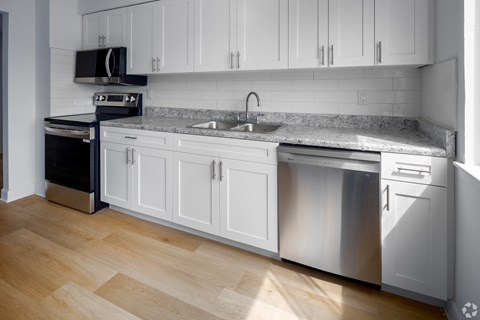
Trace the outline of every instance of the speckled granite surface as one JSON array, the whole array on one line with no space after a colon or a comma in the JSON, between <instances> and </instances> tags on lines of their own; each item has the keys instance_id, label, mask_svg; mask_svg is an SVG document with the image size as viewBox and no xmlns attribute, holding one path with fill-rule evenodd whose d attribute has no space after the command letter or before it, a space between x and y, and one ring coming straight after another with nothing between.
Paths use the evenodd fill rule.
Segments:
<instances>
[{"instance_id":1,"label":"speckled granite surface","mask_svg":"<svg viewBox=\"0 0 480 320\"><path fill-rule=\"evenodd\" d=\"M409 118L346 116L330 116L274 113L258 115L259 122L270 122L283 123L282 127L273 133L254 133L219 130L188 128L192 125L208 119L233 120L237 113L209 110L176 109L164 108L146 108L145 116L126 118L102 122L101 124L107 126L177 133L231 138L326 147L357 150L387 152L454 158L455 148L455 133L436 126L426 121Z\"/></svg>"}]
</instances>

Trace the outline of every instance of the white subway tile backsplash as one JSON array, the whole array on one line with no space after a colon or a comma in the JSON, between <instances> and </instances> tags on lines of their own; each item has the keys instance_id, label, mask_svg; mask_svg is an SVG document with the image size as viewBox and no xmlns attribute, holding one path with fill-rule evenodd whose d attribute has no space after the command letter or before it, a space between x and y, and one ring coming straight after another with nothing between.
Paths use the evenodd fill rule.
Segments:
<instances>
[{"instance_id":1,"label":"white subway tile backsplash","mask_svg":"<svg viewBox=\"0 0 480 320\"><path fill-rule=\"evenodd\" d=\"M358 99L358 95L357 91L317 91L319 92L315 92L315 101L323 103L327 102L346 103L356 103Z\"/></svg>"},{"instance_id":2,"label":"white subway tile backsplash","mask_svg":"<svg viewBox=\"0 0 480 320\"><path fill-rule=\"evenodd\" d=\"M293 80L292 83L292 89L295 90L337 90L339 84L338 80Z\"/></svg>"},{"instance_id":3,"label":"white subway tile backsplash","mask_svg":"<svg viewBox=\"0 0 480 320\"><path fill-rule=\"evenodd\" d=\"M219 81L217 84L217 90L251 90L252 88L252 82L250 81L232 81L226 80L228 81Z\"/></svg>"},{"instance_id":4,"label":"white subway tile backsplash","mask_svg":"<svg viewBox=\"0 0 480 320\"><path fill-rule=\"evenodd\" d=\"M393 90L393 81L390 77L390 79L343 79L339 80L339 90Z\"/></svg>"},{"instance_id":5,"label":"white subway tile backsplash","mask_svg":"<svg viewBox=\"0 0 480 320\"><path fill-rule=\"evenodd\" d=\"M296 103L292 103L292 112L299 113L304 113L327 114L338 114L339 112L339 107L338 103L320 103L316 102L312 103L305 103L300 102Z\"/></svg>"},{"instance_id":6,"label":"white subway tile backsplash","mask_svg":"<svg viewBox=\"0 0 480 320\"><path fill-rule=\"evenodd\" d=\"M147 87L114 88L120 91L138 91L145 94L148 88L152 90L151 98L144 97L144 106L230 110L236 112L245 110L245 99L250 91L255 91L260 95L261 107L257 108L255 99L250 99L249 110L261 112L288 112L329 114L417 116L421 114L420 108L422 89L422 74L418 69L406 68L326 68L313 70L250 71L220 72L216 73L162 74L150 75ZM95 110L92 101L93 94L98 91L107 91L111 89L73 83L74 74L75 56L74 51L51 48L51 115L58 115L91 112ZM368 103L362 106L357 103L359 90L365 91L368 96Z\"/></svg>"},{"instance_id":7,"label":"white subway tile backsplash","mask_svg":"<svg viewBox=\"0 0 480 320\"><path fill-rule=\"evenodd\" d=\"M407 117L417 117L421 116L421 111L420 104L393 104L393 114L394 116Z\"/></svg>"},{"instance_id":8,"label":"white subway tile backsplash","mask_svg":"<svg viewBox=\"0 0 480 320\"><path fill-rule=\"evenodd\" d=\"M314 73L314 79L349 79L354 78L352 79L363 78L364 76L364 70L362 69L352 68L338 69L334 68L330 69L323 68L323 69L316 70Z\"/></svg>"},{"instance_id":9,"label":"white subway tile backsplash","mask_svg":"<svg viewBox=\"0 0 480 320\"><path fill-rule=\"evenodd\" d=\"M272 71L271 74L271 80L313 80L314 76L314 72L312 71L303 71L291 70L285 71L281 70L283 71Z\"/></svg>"},{"instance_id":10,"label":"white subway tile backsplash","mask_svg":"<svg viewBox=\"0 0 480 320\"><path fill-rule=\"evenodd\" d=\"M298 102L311 102L315 101L315 95L313 91L273 91L271 100L274 101Z\"/></svg>"},{"instance_id":11,"label":"white subway tile backsplash","mask_svg":"<svg viewBox=\"0 0 480 320\"><path fill-rule=\"evenodd\" d=\"M339 104L339 114L346 115L360 115L383 116L393 116L393 104L371 104L367 105L349 104Z\"/></svg>"},{"instance_id":12,"label":"white subway tile backsplash","mask_svg":"<svg viewBox=\"0 0 480 320\"><path fill-rule=\"evenodd\" d=\"M406 90L421 91L422 87L421 79L417 77L418 78L394 78L393 81L393 90Z\"/></svg>"},{"instance_id":13,"label":"white subway tile backsplash","mask_svg":"<svg viewBox=\"0 0 480 320\"><path fill-rule=\"evenodd\" d=\"M286 80L279 80L275 81L252 81L252 90L269 90L273 91L275 90L279 91L284 90L291 90L292 88L292 81Z\"/></svg>"}]
</instances>

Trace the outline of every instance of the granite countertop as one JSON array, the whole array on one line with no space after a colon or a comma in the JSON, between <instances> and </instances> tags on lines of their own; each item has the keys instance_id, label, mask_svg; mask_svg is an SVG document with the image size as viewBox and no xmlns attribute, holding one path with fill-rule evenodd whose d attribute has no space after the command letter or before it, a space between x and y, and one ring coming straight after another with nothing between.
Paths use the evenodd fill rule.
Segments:
<instances>
[{"instance_id":1,"label":"granite countertop","mask_svg":"<svg viewBox=\"0 0 480 320\"><path fill-rule=\"evenodd\" d=\"M318 126L318 121L325 121L325 116L319 116L320 120L312 122L312 116L304 117L309 121L302 121L293 115L285 115L289 119L273 118L269 115L258 121L283 123L281 128L271 133L255 133L221 130L190 128L191 125L210 119L219 119L219 115L202 113L201 117L192 113L180 114L176 109L172 117L171 113L164 114L156 112L148 112L143 116L126 118L101 122L101 125L106 126L176 133L230 138L314 146L367 151L388 152L453 158L455 153L455 132L438 127L422 120L406 118L392 120L388 117L377 117L331 116L328 123L337 122L336 127ZM220 120L228 120L224 117ZM349 122L356 124L345 124Z\"/></svg>"}]
</instances>

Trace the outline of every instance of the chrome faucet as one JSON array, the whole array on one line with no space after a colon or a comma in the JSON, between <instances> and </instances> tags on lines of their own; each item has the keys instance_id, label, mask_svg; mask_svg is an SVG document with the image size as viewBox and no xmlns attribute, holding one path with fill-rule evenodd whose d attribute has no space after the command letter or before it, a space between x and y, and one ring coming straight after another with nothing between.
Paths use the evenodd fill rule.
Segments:
<instances>
[{"instance_id":1,"label":"chrome faucet","mask_svg":"<svg viewBox=\"0 0 480 320\"><path fill-rule=\"evenodd\" d=\"M255 92L250 92L247 96L246 101L245 118L247 122L248 120L248 102L251 95L254 95L256 97L257 101L257 106L260 107L260 100L259 95Z\"/></svg>"}]
</instances>

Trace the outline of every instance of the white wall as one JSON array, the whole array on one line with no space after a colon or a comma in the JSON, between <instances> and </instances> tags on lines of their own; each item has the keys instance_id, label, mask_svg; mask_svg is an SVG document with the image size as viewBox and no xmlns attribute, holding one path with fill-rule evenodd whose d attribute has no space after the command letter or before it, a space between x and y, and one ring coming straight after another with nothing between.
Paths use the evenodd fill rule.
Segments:
<instances>
[{"instance_id":1,"label":"white wall","mask_svg":"<svg viewBox=\"0 0 480 320\"><path fill-rule=\"evenodd\" d=\"M77 13L78 4L77 0L50 0L50 20L49 18L50 24L49 30L50 38L50 47L55 48L77 50L81 49L82 25L82 16Z\"/></svg>"},{"instance_id":2,"label":"white wall","mask_svg":"<svg viewBox=\"0 0 480 320\"><path fill-rule=\"evenodd\" d=\"M78 0L78 14L84 14L89 13L106 10L120 7L143 3L147 2L151 2L153 0L101 0L103 1L95 0Z\"/></svg>"},{"instance_id":3,"label":"white wall","mask_svg":"<svg viewBox=\"0 0 480 320\"><path fill-rule=\"evenodd\" d=\"M8 177L2 191L2 198L9 201L33 194L35 189L36 168L35 164L36 156L36 86L37 60L42 60L42 57L36 57L36 42L35 38L36 14L35 0L14 1L8 0L0 0L0 11L8 12L8 69L3 72L8 72L7 81L7 104L4 113L8 120L8 127L6 131L8 143L4 146L5 154L5 173ZM49 30L38 30L47 33Z\"/></svg>"},{"instance_id":4,"label":"white wall","mask_svg":"<svg viewBox=\"0 0 480 320\"><path fill-rule=\"evenodd\" d=\"M413 68L383 68L359 69L338 69L310 71L272 71L205 74L161 75L149 76L149 86L140 90L145 93L149 91L152 95L146 95L145 105L157 107L194 108L241 111L245 109L245 99L249 91L257 91L261 99L261 108L257 109L255 101L251 101L250 110L262 112L289 112L331 114L378 115L391 116L420 116L421 84L421 71ZM369 103L365 105L358 105L358 91L363 91L368 97ZM124 88L121 90L132 90L132 88Z\"/></svg>"},{"instance_id":5,"label":"white wall","mask_svg":"<svg viewBox=\"0 0 480 320\"><path fill-rule=\"evenodd\" d=\"M49 58L50 54L49 45L49 33L45 31L49 29L49 0L36 0L36 26L35 30L36 46L36 119L36 180L35 193L43 196L45 191L44 158L44 118L48 115L50 107L50 69Z\"/></svg>"},{"instance_id":6,"label":"white wall","mask_svg":"<svg viewBox=\"0 0 480 320\"><path fill-rule=\"evenodd\" d=\"M459 168L455 168L455 277L454 296L447 306L449 315L454 319L465 319L460 310L468 301L480 306L480 284L479 280L480 260L478 245L480 241L480 217L477 198L480 193L480 182ZM464 69L470 66L464 66L464 36L463 27L464 21L463 16L464 4L463 0L437 0L436 19L436 62L442 62L452 58L457 59L458 70L457 129L457 149L456 160L463 163L465 159L465 120L465 90Z\"/></svg>"}]
</instances>

